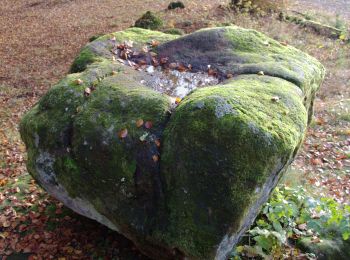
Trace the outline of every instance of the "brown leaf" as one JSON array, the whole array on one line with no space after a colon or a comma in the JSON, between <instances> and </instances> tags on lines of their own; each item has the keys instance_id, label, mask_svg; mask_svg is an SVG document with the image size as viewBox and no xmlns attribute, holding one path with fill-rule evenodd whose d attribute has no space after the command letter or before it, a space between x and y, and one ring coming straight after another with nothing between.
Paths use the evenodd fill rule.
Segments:
<instances>
[{"instance_id":1,"label":"brown leaf","mask_svg":"<svg viewBox=\"0 0 350 260\"><path fill-rule=\"evenodd\" d=\"M169 69L176 69L177 67L177 63L173 62L169 64Z\"/></svg>"},{"instance_id":2,"label":"brown leaf","mask_svg":"<svg viewBox=\"0 0 350 260\"><path fill-rule=\"evenodd\" d=\"M138 64L142 66L142 65L146 65L148 63L144 60L140 60L139 59Z\"/></svg>"},{"instance_id":3,"label":"brown leaf","mask_svg":"<svg viewBox=\"0 0 350 260\"><path fill-rule=\"evenodd\" d=\"M159 139L156 139L155 142L156 146L159 147L161 146L161 143Z\"/></svg>"},{"instance_id":4,"label":"brown leaf","mask_svg":"<svg viewBox=\"0 0 350 260\"><path fill-rule=\"evenodd\" d=\"M5 186L7 184L8 180L9 179L7 179L3 178L5 179L0 179L0 186Z\"/></svg>"},{"instance_id":5,"label":"brown leaf","mask_svg":"<svg viewBox=\"0 0 350 260\"><path fill-rule=\"evenodd\" d=\"M84 92L85 96L89 96L91 94L91 90L88 86L87 88L85 88Z\"/></svg>"},{"instance_id":6,"label":"brown leaf","mask_svg":"<svg viewBox=\"0 0 350 260\"><path fill-rule=\"evenodd\" d=\"M79 79L77 79L73 82L77 85L82 85L83 84L83 80Z\"/></svg>"},{"instance_id":7,"label":"brown leaf","mask_svg":"<svg viewBox=\"0 0 350 260\"><path fill-rule=\"evenodd\" d=\"M299 230L307 230L307 227L306 223L302 223L304 224L299 224L298 227Z\"/></svg>"},{"instance_id":8,"label":"brown leaf","mask_svg":"<svg viewBox=\"0 0 350 260\"><path fill-rule=\"evenodd\" d=\"M154 162L158 162L159 160L159 156L155 155L153 155L152 158Z\"/></svg>"},{"instance_id":9,"label":"brown leaf","mask_svg":"<svg viewBox=\"0 0 350 260\"><path fill-rule=\"evenodd\" d=\"M310 160L311 164L316 165L322 165L323 164L321 159L319 158L313 158Z\"/></svg>"},{"instance_id":10,"label":"brown leaf","mask_svg":"<svg viewBox=\"0 0 350 260\"><path fill-rule=\"evenodd\" d=\"M315 236L313 236L311 240L312 243L320 243L321 241L319 237Z\"/></svg>"},{"instance_id":11,"label":"brown leaf","mask_svg":"<svg viewBox=\"0 0 350 260\"><path fill-rule=\"evenodd\" d=\"M121 58L125 60L129 59L128 58L128 54L127 51L123 50L122 52L121 50L120 57Z\"/></svg>"},{"instance_id":12,"label":"brown leaf","mask_svg":"<svg viewBox=\"0 0 350 260\"><path fill-rule=\"evenodd\" d=\"M151 41L151 45L152 47L156 47L161 43L159 41L153 40Z\"/></svg>"},{"instance_id":13,"label":"brown leaf","mask_svg":"<svg viewBox=\"0 0 350 260\"><path fill-rule=\"evenodd\" d=\"M229 79L233 77L233 74L230 73L226 75L226 78Z\"/></svg>"},{"instance_id":14,"label":"brown leaf","mask_svg":"<svg viewBox=\"0 0 350 260\"><path fill-rule=\"evenodd\" d=\"M177 70L181 72L184 72L188 69L182 64L180 64L177 68Z\"/></svg>"},{"instance_id":15,"label":"brown leaf","mask_svg":"<svg viewBox=\"0 0 350 260\"><path fill-rule=\"evenodd\" d=\"M209 68L208 71L208 75L211 76L215 76L213 77L217 76L217 72L213 69Z\"/></svg>"},{"instance_id":16,"label":"brown leaf","mask_svg":"<svg viewBox=\"0 0 350 260\"><path fill-rule=\"evenodd\" d=\"M154 57L152 57L152 62L153 66L157 67L158 65L159 67L159 63L158 60Z\"/></svg>"},{"instance_id":17,"label":"brown leaf","mask_svg":"<svg viewBox=\"0 0 350 260\"><path fill-rule=\"evenodd\" d=\"M121 130L120 130L118 134L119 138L124 139L122 138L126 138L128 134L128 130L126 128Z\"/></svg>"},{"instance_id":18,"label":"brown leaf","mask_svg":"<svg viewBox=\"0 0 350 260\"><path fill-rule=\"evenodd\" d=\"M169 58L168 57L164 57L160 59L160 63L162 64L166 64L168 62Z\"/></svg>"},{"instance_id":19,"label":"brown leaf","mask_svg":"<svg viewBox=\"0 0 350 260\"><path fill-rule=\"evenodd\" d=\"M151 129L153 127L153 123L150 121L146 121L145 124L145 128L147 129Z\"/></svg>"},{"instance_id":20,"label":"brown leaf","mask_svg":"<svg viewBox=\"0 0 350 260\"><path fill-rule=\"evenodd\" d=\"M139 119L136 121L136 125L138 128L142 126L144 123L143 119Z\"/></svg>"}]
</instances>

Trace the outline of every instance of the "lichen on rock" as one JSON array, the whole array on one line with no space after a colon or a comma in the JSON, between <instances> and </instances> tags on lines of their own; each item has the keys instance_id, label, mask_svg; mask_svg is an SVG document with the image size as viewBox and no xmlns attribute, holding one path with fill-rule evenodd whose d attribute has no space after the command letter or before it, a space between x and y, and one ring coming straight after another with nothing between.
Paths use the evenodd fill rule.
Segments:
<instances>
[{"instance_id":1,"label":"lichen on rock","mask_svg":"<svg viewBox=\"0 0 350 260\"><path fill-rule=\"evenodd\" d=\"M324 77L324 69L318 61L293 47L283 45L255 31L232 26L202 30L182 37L138 28L133 28L99 37L85 46L73 63L71 73L55 85L23 118L19 129L28 151L27 169L39 183L67 206L81 214L99 221L129 238L146 254L157 259L225 259L244 232L253 221L279 179L298 151L311 116L314 96ZM215 78L215 85L190 85L182 96L175 99L166 90L175 88L156 77L176 67L175 74L192 75L189 79L203 76ZM154 83L168 86L157 88ZM151 52L143 51L151 47ZM155 67L147 71L148 66ZM178 87L187 85L182 83Z\"/></svg>"}]
</instances>

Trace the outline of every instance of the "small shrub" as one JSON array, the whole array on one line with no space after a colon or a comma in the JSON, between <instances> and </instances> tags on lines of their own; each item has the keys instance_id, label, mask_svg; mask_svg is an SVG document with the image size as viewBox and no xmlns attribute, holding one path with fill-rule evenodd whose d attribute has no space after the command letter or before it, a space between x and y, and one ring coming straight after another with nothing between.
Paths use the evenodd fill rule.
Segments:
<instances>
[{"instance_id":1,"label":"small shrub","mask_svg":"<svg viewBox=\"0 0 350 260\"><path fill-rule=\"evenodd\" d=\"M154 30L158 29L163 25L163 21L156 15L153 12L149 11L148 11L144 14L143 14L141 18L140 18L136 21L134 26L137 27L141 28Z\"/></svg>"},{"instance_id":2,"label":"small shrub","mask_svg":"<svg viewBox=\"0 0 350 260\"><path fill-rule=\"evenodd\" d=\"M246 254L266 258L277 259L281 259L285 257L285 250L289 240L293 240L297 242L306 238L317 240L327 239L330 240L341 240L345 241L350 239L350 206L337 203L333 198L326 198L316 199L308 194L302 187L292 188L282 186L276 188L272 194L270 200L264 205L260 214L256 219L255 223L247 233L248 236L252 238L253 243L251 244L243 240L233 253L234 258L239 259L239 255Z\"/></svg>"},{"instance_id":3,"label":"small shrub","mask_svg":"<svg viewBox=\"0 0 350 260\"><path fill-rule=\"evenodd\" d=\"M171 2L168 6L168 9L171 10L178 8L184 9L185 8L185 4L184 6L183 2L179 1L175 2Z\"/></svg>"}]
</instances>

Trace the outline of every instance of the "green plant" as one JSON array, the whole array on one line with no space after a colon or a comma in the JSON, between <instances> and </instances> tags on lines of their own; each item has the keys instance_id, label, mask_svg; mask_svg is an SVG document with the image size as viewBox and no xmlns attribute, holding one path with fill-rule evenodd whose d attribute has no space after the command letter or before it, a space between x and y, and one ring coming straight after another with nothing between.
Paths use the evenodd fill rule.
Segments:
<instances>
[{"instance_id":1,"label":"green plant","mask_svg":"<svg viewBox=\"0 0 350 260\"><path fill-rule=\"evenodd\" d=\"M253 244L245 244L248 242L243 240L233 253L236 258L243 255L257 256L265 258L268 257L275 259L284 258L286 253L287 241L292 240L296 241L306 237L310 237L317 242L321 239L336 239L340 238L347 241L350 237L350 206L337 203L333 198L326 198L316 199L306 192L306 190L300 186L292 189L284 185L276 188L272 194L270 199L263 207L253 226L248 232L248 236L252 236Z\"/></svg>"},{"instance_id":2,"label":"green plant","mask_svg":"<svg viewBox=\"0 0 350 260\"><path fill-rule=\"evenodd\" d=\"M136 21L134 26L137 27L141 28L154 30L158 29L163 25L163 21L157 15L150 11L148 11L144 14L143 14L141 18L140 18Z\"/></svg>"}]
</instances>

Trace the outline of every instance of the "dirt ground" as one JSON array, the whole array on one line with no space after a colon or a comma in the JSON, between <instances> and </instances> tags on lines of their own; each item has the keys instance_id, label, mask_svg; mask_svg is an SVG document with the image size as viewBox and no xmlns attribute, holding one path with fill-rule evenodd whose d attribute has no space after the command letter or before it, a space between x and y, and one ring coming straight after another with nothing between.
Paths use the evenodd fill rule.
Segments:
<instances>
[{"instance_id":1,"label":"dirt ground","mask_svg":"<svg viewBox=\"0 0 350 260\"><path fill-rule=\"evenodd\" d=\"M322 10L322 12L326 12L334 16L339 15L345 19L350 20L350 1L348 0L297 0L293 3L295 7L295 8L300 9L298 10L304 11L308 9L311 10Z\"/></svg>"},{"instance_id":2,"label":"dirt ground","mask_svg":"<svg viewBox=\"0 0 350 260\"><path fill-rule=\"evenodd\" d=\"M22 115L60 78L67 72L74 57L91 36L120 30L131 26L138 17L147 10L155 11L164 18L166 28L178 27L188 32L204 27L233 23L244 27L253 28L264 32L274 39L290 44L318 58L326 67L327 75L324 83L318 94L315 110L315 119L310 128L303 148L296 159L284 181L291 184L303 184L318 191L320 195L331 196L342 203L349 203L350 195L350 44L337 40L328 39L298 25L288 24L278 21L275 17L253 18L234 14L226 8L227 1L184 1L186 6L185 10L165 11L168 2L158 0L130 1L126 2L110 0L2 0L0 6L0 163L0 234L0 256L11 255L31 259L138 259L144 258L131 242L95 222L79 216L70 211L39 188L27 174L25 167L25 149L18 135L18 123ZM348 23L350 6L349 0L300 0L292 7L303 11L324 12L334 16L340 13Z\"/></svg>"}]
</instances>

